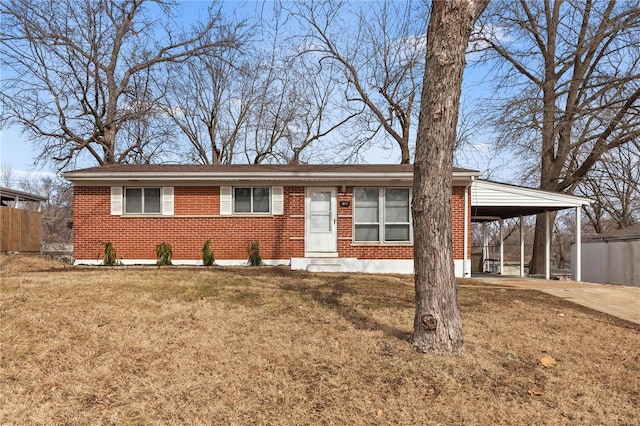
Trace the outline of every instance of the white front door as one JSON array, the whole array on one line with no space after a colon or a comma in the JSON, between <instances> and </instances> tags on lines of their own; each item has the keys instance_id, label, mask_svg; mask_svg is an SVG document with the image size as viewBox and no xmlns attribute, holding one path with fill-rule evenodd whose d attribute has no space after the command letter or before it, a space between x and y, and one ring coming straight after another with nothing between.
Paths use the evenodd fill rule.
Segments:
<instances>
[{"instance_id":1,"label":"white front door","mask_svg":"<svg viewBox=\"0 0 640 426\"><path fill-rule=\"evenodd\" d=\"M305 199L305 252L311 254L324 255L337 255L337 214L336 187L307 187Z\"/></svg>"}]
</instances>

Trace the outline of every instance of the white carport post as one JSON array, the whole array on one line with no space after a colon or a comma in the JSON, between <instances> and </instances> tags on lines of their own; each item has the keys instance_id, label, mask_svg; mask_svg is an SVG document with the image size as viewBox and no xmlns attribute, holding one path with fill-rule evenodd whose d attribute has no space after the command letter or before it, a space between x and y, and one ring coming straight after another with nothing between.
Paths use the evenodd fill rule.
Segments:
<instances>
[{"instance_id":1,"label":"white carport post","mask_svg":"<svg viewBox=\"0 0 640 426\"><path fill-rule=\"evenodd\" d=\"M500 249L499 257L500 263L500 274L504 276L504 244L503 237L504 239L503 232L503 220L501 217L499 220L499 227Z\"/></svg>"},{"instance_id":2,"label":"white carport post","mask_svg":"<svg viewBox=\"0 0 640 426\"><path fill-rule=\"evenodd\" d=\"M576 243L576 258L574 262L575 272L575 280L579 282L581 281L581 208L579 205L576 209L576 218L575 222L576 230L576 237L575 235L576 240L575 245Z\"/></svg>"},{"instance_id":3,"label":"white carport post","mask_svg":"<svg viewBox=\"0 0 640 426\"><path fill-rule=\"evenodd\" d=\"M524 277L524 252L525 248L524 237L523 220L523 216L519 214L520 238L520 277Z\"/></svg>"},{"instance_id":4,"label":"white carport post","mask_svg":"<svg viewBox=\"0 0 640 426\"><path fill-rule=\"evenodd\" d=\"M485 267L487 263L486 260L488 257L488 241L487 230L486 221L482 223L483 242L482 255L482 261L483 263L481 267L482 271L480 272L486 272Z\"/></svg>"},{"instance_id":5,"label":"white carport post","mask_svg":"<svg viewBox=\"0 0 640 426\"><path fill-rule=\"evenodd\" d=\"M548 280L550 279L550 254L551 250L550 225L550 213L547 209L545 212L545 279Z\"/></svg>"}]
</instances>

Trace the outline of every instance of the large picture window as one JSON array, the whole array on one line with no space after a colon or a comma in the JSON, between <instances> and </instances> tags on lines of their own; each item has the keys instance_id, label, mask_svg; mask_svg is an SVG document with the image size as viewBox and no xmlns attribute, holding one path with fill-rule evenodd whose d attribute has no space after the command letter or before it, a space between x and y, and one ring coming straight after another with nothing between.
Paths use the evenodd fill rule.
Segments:
<instances>
[{"instance_id":1,"label":"large picture window","mask_svg":"<svg viewBox=\"0 0 640 426\"><path fill-rule=\"evenodd\" d=\"M240 187L236 187L233 194L234 210L233 208L234 213L270 213L271 203L269 187L250 187L244 188Z\"/></svg>"},{"instance_id":2,"label":"large picture window","mask_svg":"<svg viewBox=\"0 0 640 426\"><path fill-rule=\"evenodd\" d=\"M410 192L409 188L354 188L354 241L359 242L411 242Z\"/></svg>"},{"instance_id":3,"label":"large picture window","mask_svg":"<svg viewBox=\"0 0 640 426\"><path fill-rule=\"evenodd\" d=\"M125 214L161 214L161 188L125 188Z\"/></svg>"}]
</instances>

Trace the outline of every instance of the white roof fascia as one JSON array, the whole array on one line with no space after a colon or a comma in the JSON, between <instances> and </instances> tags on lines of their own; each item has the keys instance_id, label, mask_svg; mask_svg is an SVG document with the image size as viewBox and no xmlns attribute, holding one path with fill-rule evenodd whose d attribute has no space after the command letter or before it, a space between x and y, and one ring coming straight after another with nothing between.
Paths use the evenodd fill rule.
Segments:
<instances>
[{"instance_id":1,"label":"white roof fascia","mask_svg":"<svg viewBox=\"0 0 640 426\"><path fill-rule=\"evenodd\" d=\"M140 183L178 182L207 184L216 183L246 183L250 182L271 183L283 183L287 182L299 184L308 183L334 183L338 185L358 183L398 184L411 185L413 178L413 172L385 172L381 173L361 172L315 172L253 172L249 175L237 172L69 172L64 174L65 178L75 184L94 185L102 185L115 182ZM469 184L480 173L473 171L454 171L452 177L453 185L460 185Z\"/></svg>"},{"instance_id":2,"label":"white roof fascia","mask_svg":"<svg viewBox=\"0 0 640 426\"><path fill-rule=\"evenodd\" d=\"M482 180L475 180L472 185L472 205L477 206L539 206L552 208L557 207L578 207L592 204L592 200L588 198L565 194L493 182Z\"/></svg>"}]
</instances>

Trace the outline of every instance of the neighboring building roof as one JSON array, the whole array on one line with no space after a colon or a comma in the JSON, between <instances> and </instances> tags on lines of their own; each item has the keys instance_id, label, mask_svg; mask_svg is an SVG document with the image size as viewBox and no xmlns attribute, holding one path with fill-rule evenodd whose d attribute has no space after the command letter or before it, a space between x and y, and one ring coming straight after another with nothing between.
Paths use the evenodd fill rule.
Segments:
<instances>
[{"instance_id":1,"label":"neighboring building roof","mask_svg":"<svg viewBox=\"0 0 640 426\"><path fill-rule=\"evenodd\" d=\"M472 217L474 221L494 220L498 218L512 218L520 215L524 216L574 207L589 205L592 201L587 198L513 185L478 179L473 181L471 191Z\"/></svg>"},{"instance_id":2,"label":"neighboring building roof","mask_svg":"<svg viewBox=\"0 0 640 426\"><path fill-rule=\"evenodd\" d=\"M640 224L610 231L603 233L588 236L587 239L588 241L593 242L599 241L630 240L640 239Z\"/></svg>"},{"instance_id":3,"label":"neighboring building roof","mask_svg":"<svg viewBox=\"0 0 640 426\"><path fill-rule=\"evenodd\" d=\"M47 201L47 197L45 197L35 194L14 190L4 187L0 187L0 200L5 201L15 201L42 202Z\"/></svg>"},{"instance_id":4,"label":"neighboring building roof","mask_svg":"<svg viewBox=\"0 0 640 426\"><path fill-rule=\"evenodd\" d=\"M365 164L343 165L212 165L161 164L157 165L113 164L67 172L62 175L73 183L94 184L119 181L124 182L138 181L142 182L165 181L194 182L198 181L217 182L250 182L261 181L265 183L288 182L305 183L303 182L347 184L362 182L410 183L413 177L413 166L396 164L382 165ZM453 168L453 183L467 182L480 175L477 171L459 168Z\"/></svg>"}]
</instances>

